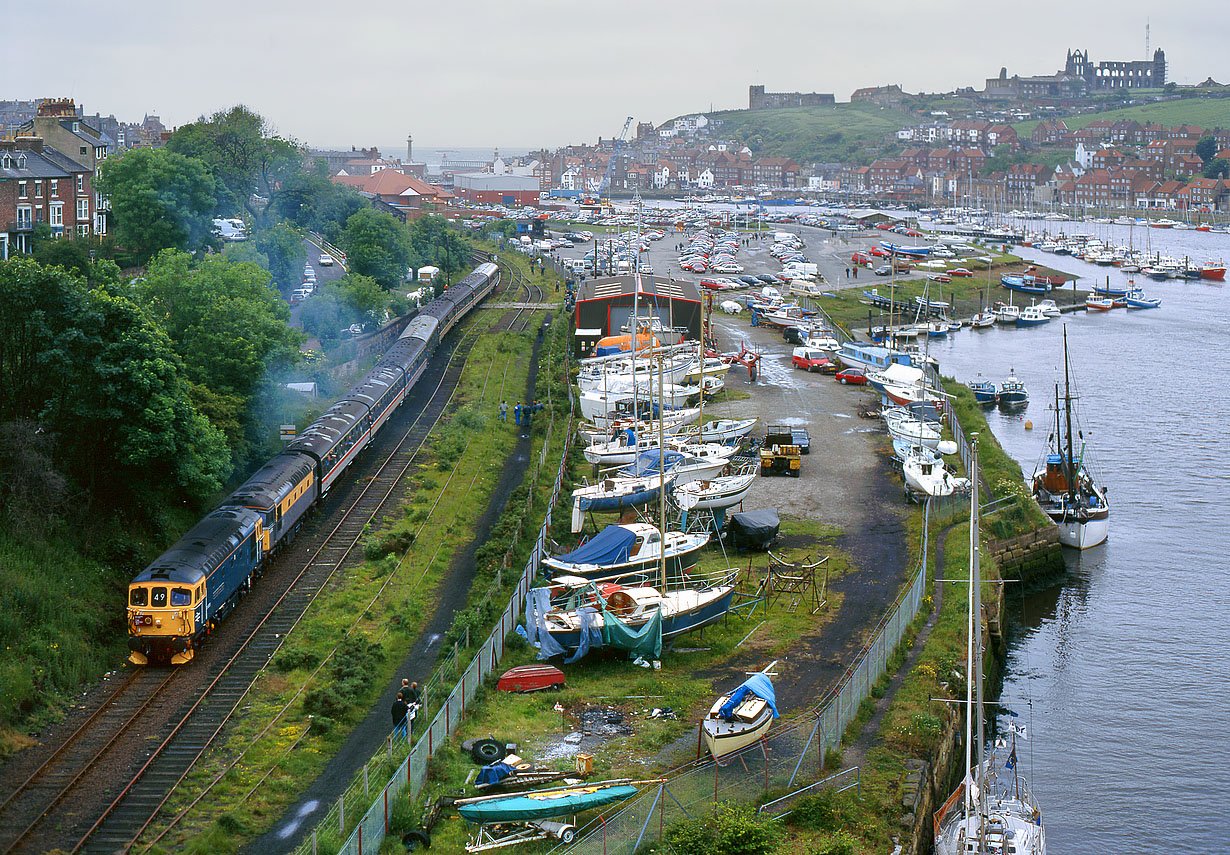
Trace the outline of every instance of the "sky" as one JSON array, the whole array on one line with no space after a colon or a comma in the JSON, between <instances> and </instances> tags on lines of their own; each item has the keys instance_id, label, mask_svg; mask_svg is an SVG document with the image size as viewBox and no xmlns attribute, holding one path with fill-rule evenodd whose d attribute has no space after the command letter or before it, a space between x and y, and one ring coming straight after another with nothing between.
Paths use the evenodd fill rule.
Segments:
<instances>
[{"instance_id":1,"label":"sky","mask_svg":"<svg viewBox=\"0 0 1230 855\"><path fill-rule=\"evenodd\" d=\"M416 147L549 148L616 135L627 116L657 124L690 112L747 107L748 84L764 84L768 91L826 92L845 102L856 88L900 83L907 92L938 92L982 84L1005 66L1009 75L1043 75L1062 69L1068 48L1086 49L1093 61L1144 59L1146 22L1151 23L1151 45L1166 50L1170 79L1181 84L1230 79L1223 0L1122 0L1114 4L1049 0L1020 4L903 0L783 2L779 0L628 0L616 4L577 0L465 0L379 4L274 0L202 3L195 0L42 1L14 4L4 15L0 57L0 99L72 97L87 110L133 122L152 112L171 128L241 102L265 116L278 133L315 147L379 146L387 154L404 156L406 135L413 134Z\"/></svg>"}]
</instances>

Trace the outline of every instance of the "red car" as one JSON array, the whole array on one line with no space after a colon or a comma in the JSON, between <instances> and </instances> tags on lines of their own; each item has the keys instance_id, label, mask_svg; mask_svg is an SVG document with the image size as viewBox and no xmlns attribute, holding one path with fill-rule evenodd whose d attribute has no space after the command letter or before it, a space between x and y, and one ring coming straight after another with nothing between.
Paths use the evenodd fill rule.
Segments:
<instances>
[{"instance_id":1,"label":"red car","mask_svg":"<svg viewBox=\"0 0 1230 855\"><path fill-rule=\"evenodd\" d=\"M831 364L824 351L815 348L797 347L793 349L792 362L794 368L805 370L809 372L814 371L824 372L826 367Z\"/></svg>"},{"instance_id":2,"label":"red car","mask_svg":"<svg viewBox=\"0 0 1230 855\"><path fill-rule=\"evenodd\" d=\"M972 277L973 273L965 268L961 267L954 268L947 271L950 276L961 277Z\"/></svg>"},{"instance_id":3,"label":"red car","mask_svg":"<svg viewBox=\"0 0 1230 855\"><path fill-rule=\"evenodd\" d=\"M867 381L865 370L861 368L846 368L836 373L835 378L844 385L865 385Z\"/></svg>"},{"instance_id":4,"label":"red car","mask_svg":"<svg viewBox=\"0 0 1230 855\"><path fill-rule=\"evenodd\" d=\"M867 250L868 254L878 257L889 257L890 253L885 249L878 247L873 247Z\"/></svg>"}]
</instances>

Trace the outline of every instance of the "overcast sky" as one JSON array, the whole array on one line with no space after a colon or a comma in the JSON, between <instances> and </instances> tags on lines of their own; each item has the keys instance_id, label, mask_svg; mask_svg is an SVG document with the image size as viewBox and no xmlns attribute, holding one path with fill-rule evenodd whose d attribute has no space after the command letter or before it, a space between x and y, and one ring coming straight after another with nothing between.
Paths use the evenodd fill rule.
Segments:
<instances>
[{"instance_id":1,"label":"overcast sky","mask_svg":"<svg viewBox=\"0 0 1230 855\"><path fill-rule=\"evenodd\" d=\"M628 115L656 123L687 112L747 106L747 85L762 82L769 91L830 92L843 102L858 87L899 83L909 92L978 88L1005 65L1009 74L1048 75L1062 68L1067 48L1087 49L1093 61L1144 59L1146 19L1152 21L1151 45L1165 49L1172 81L1230 80L1225 0L1123 0L1113 4L1058 0L1004 5L966 0L842 2L635 0L612 4L574 0L468 0L374 4L277 0L131 0L46 2L35 0L6 8L0 52L0 99L70 96L89 111L137 122L149 111L172 127L240 102L267 116L278 132L317 147L398 146L412 133L417 147L550 147L615 135Z\"/></svg>"}]
</instances>

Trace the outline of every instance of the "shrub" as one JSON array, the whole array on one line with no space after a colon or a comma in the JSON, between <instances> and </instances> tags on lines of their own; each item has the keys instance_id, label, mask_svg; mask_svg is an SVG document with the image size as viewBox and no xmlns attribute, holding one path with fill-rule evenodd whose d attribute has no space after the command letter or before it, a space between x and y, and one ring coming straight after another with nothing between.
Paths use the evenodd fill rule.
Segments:
<instances>
[{"instance_id":1,"label":"shrub","mask_svg":"<svg viewBox=\"0 0 1230 855\"><path fill-rule=\"evenodd\" d=\"M854 795L849 791L826 790L797 800L785 822L796 827L816 831L837 831L850 825L858 809Z\"/></svg>"},{"instance_id":2,"label":"shrub","mask_svg":"<svg viewBox=\"0 0 1230 855\"><path fill-rule=\"evenodd\" d=\"M695 817L675 824L665 833L665 841L676 855L710 855L716 851L725 855L770 855L781 835L781 827L757 815L751 807L746 805L721 805L715 818Z\"/></svg>"},{"instance_id":3,"label":"shrub","mask_svg":"<svg viewBox=\"0 0 1230 855\"><path fill-rule=\"evenodd\" d=\"M816 845L808 850L808 855L857 855L861 849L859 839L846 832L840 832Z\"/></svg>"},{"instance_id":4,"label":"shrub","mask_svg":"<svg viewBox=\"0 0 1230 855\"><path fill-rule=\"evenodd\" d=\"M313 668L321 661L318 653L305 649L287 649L283 648L275 658L272 664L274 670L280 673L286 673L304 668Z\"/></svg>"}]
</instances>

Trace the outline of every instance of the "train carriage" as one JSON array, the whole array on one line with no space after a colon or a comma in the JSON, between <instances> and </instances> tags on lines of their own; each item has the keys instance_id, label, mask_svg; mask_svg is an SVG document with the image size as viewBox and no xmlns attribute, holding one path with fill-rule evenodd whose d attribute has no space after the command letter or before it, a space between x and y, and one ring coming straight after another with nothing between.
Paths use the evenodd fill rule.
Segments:
<instances>
[{"instance_id":1,"label":"train carriage","mask_svg":"<svg viewBox=\"0 0 1230 855\"><path fill-rule=\"evenodd\" d=\"M401 366L382 361L360 383L348 393L347 399L360 401L369 407L372 434L377 433L389 417L403 401L406 390L406 372Z\"/></svg>"},{"instance_id":2,"label":"train carriage","mask_svg":"<svg viewBox=\"0 0 1230 855\"><path fill-rule=\"evenodd\" d=\"M221 507L209 514L130 583L128 594L129 659L135 664L143 665L153 661L183 664L193 659L196 642L211 629L214 621L220 619L229 611L240 593L248 587L253 573L263 558L263 523L259 513L245 508Z\"/></svg>"},{"instance_id":3,"label":"train carriage","mask_svg":"<svg viewBox=\"0 0 1230 855\"><path fill-rule=\"evenodd\" d=\"M263 549L267 555L292 538L300 522L317 498L318 493L315 460L307 455L299 452L283 452L265 464L223 502L223 506L244 507L261 514L263 526Z\"/></svg>"},{"instance_id":4,"label":"train carriage","mask_svg":"<svg viewBox=\"0 0 1230 855\"><path fill-rule=\"evenodd\" d=\"M371 436L371 425L368 406L364 402L348 399L337 402L287 446L286 450L300 452L309 455L317 461L317 476L320 486L320 495L325 494L357 454L365 447Z\"/></svg>"}]
</instances>

